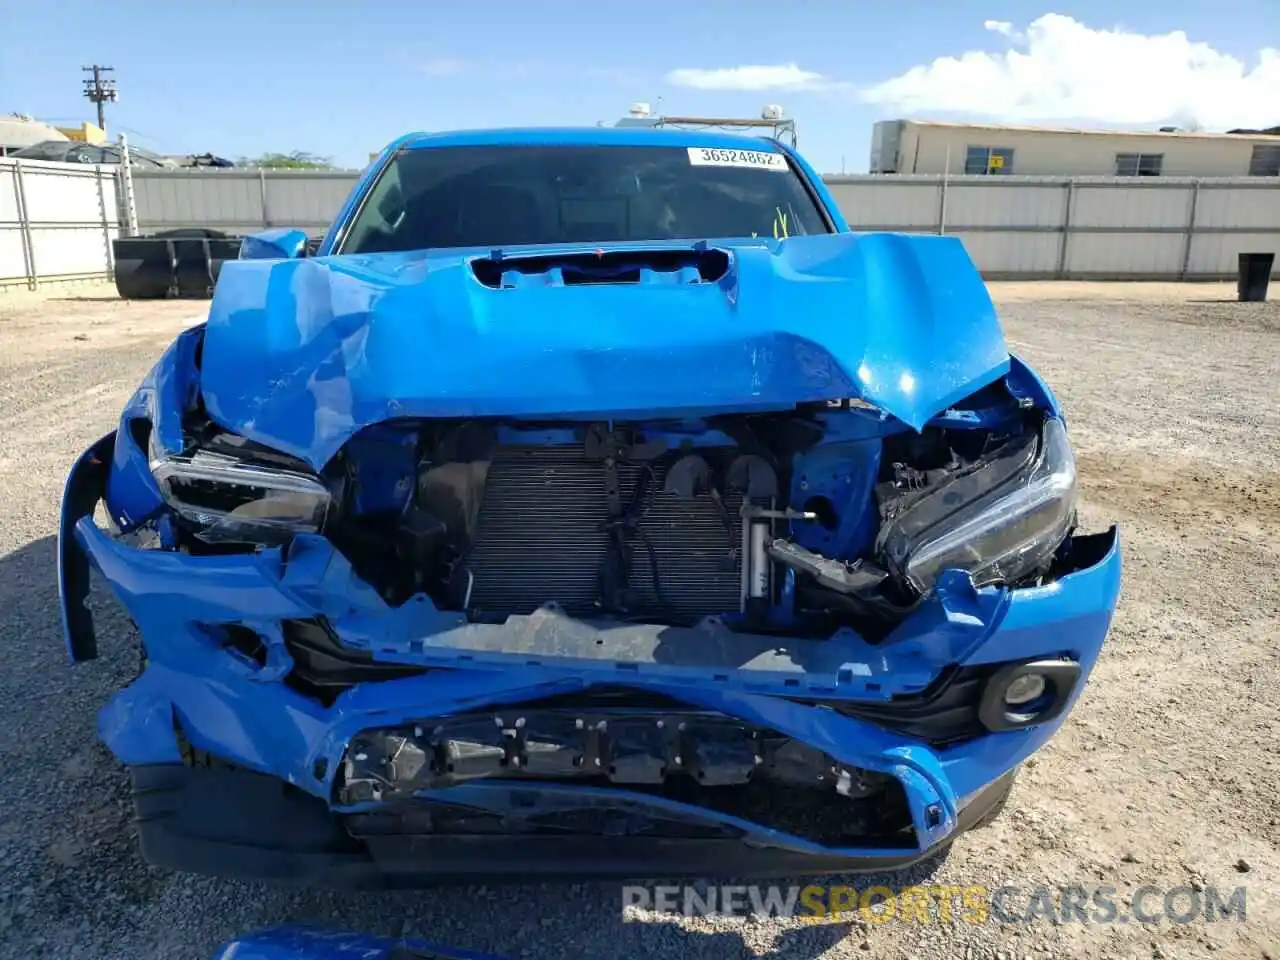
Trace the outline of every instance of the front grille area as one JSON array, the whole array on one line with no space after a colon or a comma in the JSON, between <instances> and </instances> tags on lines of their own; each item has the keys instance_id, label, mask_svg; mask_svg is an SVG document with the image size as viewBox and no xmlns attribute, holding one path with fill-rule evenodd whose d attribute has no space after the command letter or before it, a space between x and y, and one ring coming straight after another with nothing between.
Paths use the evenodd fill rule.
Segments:
<instances>
[{"instance_id":1,"label":"front grille area","mask_svg":"<svg viewBox=\"0 0 1280 960\"><path fill-rule=\"evenodd\" d=\"M474 543L466 564L473 578L470 607L475 613L497 615L528 614L547 602L557 603L573 616L591 614L601 598L600 573L609 549L605 462L586 456L580 446L505 446L496 449L488 475ZM669 461L649 464L619 463L617 469L621 505L631 509L636 524L628 539L631 554L628 613L685 619L737 611L740 607L741 495L725 494L721 505L708 493L686 498L661 492ZM650 468L645 495L636 502L637 486Z\"/></svg>"},{"instance_id":2,"label":"front grille area","mask_svg":"<svg viewBox=\"0 0 1280 960\"><path fill-rule=\"evenodd\" d=\"M494 813L470 807L434 807L413 833L567 833L666 837L721 833L723 828L636 804L640 795L659 797L737 817L832 845L911 846L912 821L902 784L892 776L846 766L801 740L718 713L672 704L629 707L609 706L607 696L596 705L572 697L443 717L425 717L410 726L364 730L350 740L335 785L335 799L341 805L387 804L397 812L394 824L377 815L363 822L367 834L388 828L398 836L409 826L416 801L430 800L434 790L468 782L497 781L520 793L521 803ZM618 791L616 801L540 792L542 787L571 783Z\"/></svg>"}]
</instances>

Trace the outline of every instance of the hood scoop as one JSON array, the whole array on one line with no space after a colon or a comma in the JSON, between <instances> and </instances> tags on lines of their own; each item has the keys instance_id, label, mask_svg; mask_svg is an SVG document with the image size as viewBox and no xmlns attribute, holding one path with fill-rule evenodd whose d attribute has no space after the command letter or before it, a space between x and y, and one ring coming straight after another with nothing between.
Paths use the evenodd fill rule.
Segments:
<instances>
[{"instance_id":1,"label":"hood scoop","mask_svg":"<svg viewBox=\"0 0 1280 960\"><path fill-rule=\"evenodd\" d=\"M578 251L552 254L511 255L495 249L489 256L473 259L470 263L473 276L490 289L516 289L533 286L540 287L575 286L599 284L618 285L664 284L669 285L709 284L722 281L730 272L732 257L728 251L700 244L694 247L623 250Z\"/></svg>"}]
</instances>

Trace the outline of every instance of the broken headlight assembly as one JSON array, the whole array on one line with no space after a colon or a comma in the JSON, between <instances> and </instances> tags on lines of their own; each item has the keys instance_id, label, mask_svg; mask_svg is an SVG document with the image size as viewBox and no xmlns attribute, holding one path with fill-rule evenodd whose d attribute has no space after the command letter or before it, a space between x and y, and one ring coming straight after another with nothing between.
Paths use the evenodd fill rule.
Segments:
<instances>
[{"instance_id":1,"label":"broken headlight assembly","mask_svg":"<svg viewBox=\"0 0 1280 960\"><path fill-rule=\"evenodd\" d=\"M300 461L224 431L188 440L182 452L165 451L153 430L148 443L149 468L167 504L200 540L208 544L246 544L279 545L298 533L320 532L336 497L328 484Z\"/></svg>"},{"instance_id":2,"label":"broken headlight assembly","mask_svg":"<svg viewBox=\"0 0 1280 960\"><path fill-rule=\"evenodd\" d=\"M945 480L891 505L879 537L879 553L897 575L921 595L928 592L944 569L960 569L970 574L976 586L1022 581L1047 568L1054 554L1075 525L1076 470L1064 424L1057 418L1045 418L1040 428L1010 441Z\"/></svg>"}]
</instances>

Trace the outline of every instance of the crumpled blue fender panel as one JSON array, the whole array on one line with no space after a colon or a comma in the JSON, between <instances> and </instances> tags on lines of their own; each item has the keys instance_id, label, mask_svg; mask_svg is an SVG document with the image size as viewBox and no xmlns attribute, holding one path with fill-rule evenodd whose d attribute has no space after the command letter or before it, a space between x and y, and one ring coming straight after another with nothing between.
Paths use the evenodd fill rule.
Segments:
<instances>
[{"instance_id":1,"label":"crumpled blue fender panel","mask_svg":"<svg viewBox=\"0 0 1280 960\"><path fill-rule=\"evenodd\" d=\"M205 334L201 388L210 415L230 429L322 467L358 429L396 417L464 417L623 418L792 408L797 403L858 396L914 427L1010 371L1009 356L994 308L978 272L957 238L890 234L834 234L786 239L710 242L730 255L728 271L717 283L674 283L650 273L642 283L565 285L550 271L512 289L494 289L479 282L470 263L490 250L395 253L279 261L232 261L223 266ZM547 247L503 249L502 257L593 252L594 248ZM694 248L692 243L609 244L607 251Z\"/></svg>"},{"instance_id":2,"label":"crumpled blue fender panel","mask_svg":"<svg viewBox=\"0 0 1280 960\"><path fill-rule=\"evenodd\" d=\"M167 348L143 380L122 411L116 435L128 442L116 442L105 497L109 513L123 532L133 529L153 516L161 503L160 491L148 466L148 451L133 444L131 426L134 420L145 421L160 448L169 451L181 450L184 444L182 418L198 397L198 373L196 358L204 333L203 324L185 330Z\"/></svg>"},{"instance_id":3,"label":"crumpled blue fender panel","mask_svg":"<svg viewBox=\"0 0 1280 960\"><path fill-rule=\"evenodd\" d=\"M286 926L245 935L223 944L211 960L503 960L498 956L436 945L418 940L398 940L370 935L331 931L309 926Z\"/></svg>"}]
</instances>

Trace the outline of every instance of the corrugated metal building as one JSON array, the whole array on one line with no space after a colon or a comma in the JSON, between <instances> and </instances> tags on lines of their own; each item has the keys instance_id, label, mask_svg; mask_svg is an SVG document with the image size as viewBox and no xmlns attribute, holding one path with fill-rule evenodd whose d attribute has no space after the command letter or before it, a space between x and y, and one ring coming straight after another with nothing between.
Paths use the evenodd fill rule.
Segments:
<instances>
[{"instance_id":1,"label":"corrugated metal building","mask_svg":"<svg viewBox=\"0 0 1280 960\"><path fill-rule=\"evenodd\" d=\"M874 124L869 171L873 173L977 175L1078 176L1280 177L1280 136L1174 131L1126 132L892 120Z\"/></svg>"}]
</instances>

